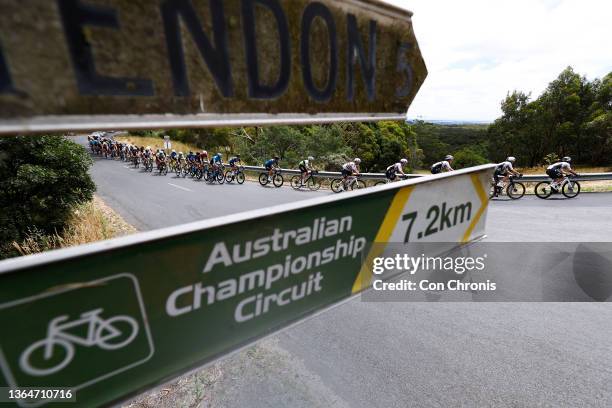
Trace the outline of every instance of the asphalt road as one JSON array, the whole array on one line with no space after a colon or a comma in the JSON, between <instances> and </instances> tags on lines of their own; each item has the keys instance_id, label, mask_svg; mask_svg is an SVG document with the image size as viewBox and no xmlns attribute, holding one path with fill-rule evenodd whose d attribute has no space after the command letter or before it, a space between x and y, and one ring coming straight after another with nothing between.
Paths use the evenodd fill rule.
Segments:
<instances>
[{"instance_id":1,"label":"asphalt road","mask_svg":"<svg viewBox=\"0 0 612 408\"><path fill-rule=\"evenodd\" d=\"M612 309L609 304L595 303L386 303L366 302L356 298L220 362L204 374L216 373L205 388L206 399L200 401L201 406L298 407L437 407L460 406L544 407L612 406ZM122 163L97 158L92 173L100 196L129 222L143 230L181 223L330 193L295 192L288 188L263 188L256 184L214 186L188 179L154 176L125 168ZM491 203L487 222L488 240L505 242L608 241L612 239L612 194L583 194L574 200L543 201L530 196L516 202L496 201ZM177 405L175 400L166 400L165 406ZM163 406L162 400L156 400L156 405ZM181 387L193 380L185 379Z\"/></svg>"}]
</instances>

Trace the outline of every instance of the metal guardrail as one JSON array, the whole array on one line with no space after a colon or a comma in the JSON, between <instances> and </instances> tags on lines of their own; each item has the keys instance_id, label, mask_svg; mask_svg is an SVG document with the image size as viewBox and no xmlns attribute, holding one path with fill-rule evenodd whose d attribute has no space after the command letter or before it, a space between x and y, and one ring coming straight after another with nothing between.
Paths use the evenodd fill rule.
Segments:
<instances>
[{"instance_id":1,"label":"metal guardrail","mask_svg":"<svg viewBox=\"0 0 612 408\"><path fill-rule=\"evenodd\" d=\"M612 180L612 172L607 173L585 173L576 178L577 181L583 181ZM523 175L520 180L527 182L537 182L550 180L547 175ZM374 180L385 179L386 177L384 173L362 173L362 179L370 179ZM341 177L341 172L319 171L317 176L322 177ZM246 166L242 166L244 170L251 171L262 172L266 171L264 166ZM281 169L282 172L288 174L300 174L300 171L296 169ZM406 178L410 179L425 176L428 174L407 174Z\"/></svg>"}]
</instances>

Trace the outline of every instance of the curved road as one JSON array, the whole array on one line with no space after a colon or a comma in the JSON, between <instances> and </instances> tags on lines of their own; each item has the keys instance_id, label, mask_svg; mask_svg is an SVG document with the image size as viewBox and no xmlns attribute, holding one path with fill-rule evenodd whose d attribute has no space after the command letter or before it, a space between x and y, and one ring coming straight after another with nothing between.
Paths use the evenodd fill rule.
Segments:
<instances>
[{"instance_id":1,"label":"curved road","mask_svg":"<svg viewBox=\"0 0 612 408\"><path fill-rule=\"evenodd\" d=\"M243 352L228 357L200 375L206 377L216 373L206 389L202 406L297 407L408 407L488 406L519 407L543 406L566 407L585 406L612 407L612 309L609 304L589 303L389 303L363 302L357 298L289 329ZM122 163L97 158L92 173L100 196L129 222L142 231L330 193L296 192L289 188L263 188L256 184L214 186L188 179L154 176L125 168ZM612 194L584 194L573 200L543 201L531 196L515 202L497 201L490 204L487 229L489 241L612 241ZM184 392L195 394L196 385L189 385L197 376L180 383ZM173 406L177 400L155 401L158 405Z\"/></svg>"}]
</instances>

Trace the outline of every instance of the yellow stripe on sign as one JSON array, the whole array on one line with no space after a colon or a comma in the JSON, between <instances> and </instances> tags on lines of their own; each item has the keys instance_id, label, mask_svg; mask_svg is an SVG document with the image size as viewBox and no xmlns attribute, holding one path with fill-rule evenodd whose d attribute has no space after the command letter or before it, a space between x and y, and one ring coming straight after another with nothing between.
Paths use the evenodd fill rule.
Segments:
<instances>
[{"instance_id":1,"label":"yellow stripe on sign","mask_svg":"<svg viewBox=\"0 0 612 408\"><path fill-rule=\"evenodd\" d=\"M372 276L372 272L370 266L374 258L382 254L386 246L381 244L386 244L390 238L400 217L405 205L414 189L414 186L408 186L398 191L395 195L375 238L373 245L368 254L353 285L352 290L353 295L369 287Z\"/></svg>"},{"instance_id":2,"label":"yellow stripe on sign","mask_svg":"<svg viewBox=\"0 0 612 408\"><path fill-rule=\"evenodd\" d=\"M474 218L468 227L463 236L461 242L466 244L470 239L471 235L473 231L487 207L489 202L489 199L481 183L479 178L479 174L471 174L471 180L477 194L481 202L481 205Z\"/></svg>"}]
</instances>

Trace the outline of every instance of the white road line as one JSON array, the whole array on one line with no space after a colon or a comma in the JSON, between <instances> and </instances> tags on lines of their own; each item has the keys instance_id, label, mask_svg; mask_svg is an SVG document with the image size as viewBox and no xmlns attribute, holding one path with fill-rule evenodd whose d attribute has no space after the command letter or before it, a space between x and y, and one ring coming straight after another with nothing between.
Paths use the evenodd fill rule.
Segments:
<instances>
[{"instance_id":1,"label":"white road line","mask_svg":"<svg viewBox=\"0 0 612 408\"><path fill-rule=\"evenodd\" d=\"M167 184L182 190L192 192L193 190L187 188L171 183L167 183Z\"/></svg>"}]
</instances>

